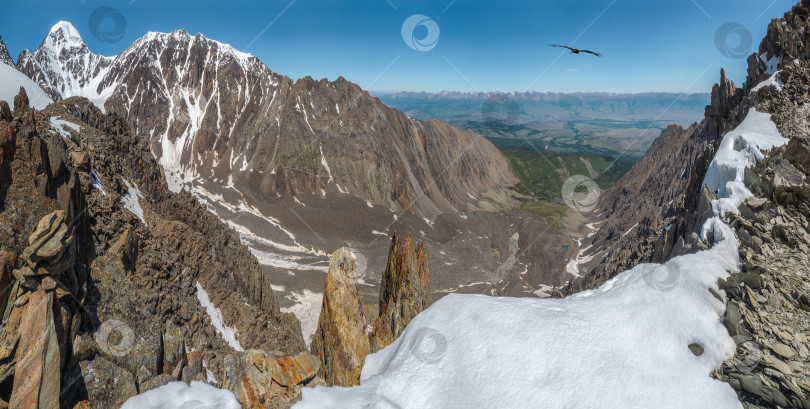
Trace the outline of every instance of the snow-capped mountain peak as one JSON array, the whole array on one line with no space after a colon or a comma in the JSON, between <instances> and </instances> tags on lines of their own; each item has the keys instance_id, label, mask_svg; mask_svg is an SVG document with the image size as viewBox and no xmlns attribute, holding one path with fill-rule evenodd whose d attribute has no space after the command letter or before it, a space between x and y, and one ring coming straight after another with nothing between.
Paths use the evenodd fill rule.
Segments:
<instances>
[{"instance_id":1,"label":"snow-capped mountain peak","mask_svg":"<svg viewBox=\"0 0 810 409\"><path fill-rule=\"evenodd\" d=\"M46 43L54 49L60 49L79 48L86 47L80 34L70 22L64 21L60 21L51 28L47 37L43 42L44 45Z\"/></svg>"},{"instance_id":2,"label":"snow-capped mountain peak","mask_svg":"<svg viewBox=\"0 0 810 409\"><path fill-rule=\"evenodd\" d=\"M48 34L37 49L32 53L26 49L20 53L15 67L33 80L55 100L76 96L84 96L96 103L102 109L108 90L99 86L102 79L113 59L109 57L93 54L84 43L80 34L70 22L61 21L52 27Z\"/></svg>"}]
</instances>

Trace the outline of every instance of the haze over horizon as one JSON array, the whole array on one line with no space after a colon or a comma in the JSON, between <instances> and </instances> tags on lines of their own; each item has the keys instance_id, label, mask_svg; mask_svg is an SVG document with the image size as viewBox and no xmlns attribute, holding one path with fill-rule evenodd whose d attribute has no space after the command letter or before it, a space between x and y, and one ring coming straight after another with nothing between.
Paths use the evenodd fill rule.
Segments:
<instances>
[{"instance_id":1,"label":"haze over horizon","mask_svg":"<svg viewBox=\"0 0 810 409\"><path fill-rule=\"evenodd\" d=\"M756 51L769 19L778 17L793 4L789 0L775 0L766 4L752 0L707 2L686 0L652 5L638 0L586 0L528 3L510 1L495 5L481 1L449 0L440 4L421 1L409 4L395 0L369 0L351 7L318 0L276 1L262 5L242 0L226 4L209 0L162 2L147 0L104 2L94 0L62 2L48 0L36 2L10 1L0 6L0 32L14 59L24 49L34 50L38 45L30 38L43 38L58 20L71 21L93 53L115 55L149 31L169 32L179 28L233 45L236 49L252 53L274 71L295 79L305 77L336 79L340 75L377 95L400 91L599 92L622 93L659 92L709 93L721 67L738 85L746 74L739 60ZM549 47L549 43L571 45L604 53L605 58L570 54L567 50ZM403 40L403 24L415 13L428 17L414 20L414 48ZM715 42L718 31L725 40L725 51ZM421 46L418 42L428 35L437 39ZM113 11L93 16L103 6Z\"/></svg>"}]
</instances>

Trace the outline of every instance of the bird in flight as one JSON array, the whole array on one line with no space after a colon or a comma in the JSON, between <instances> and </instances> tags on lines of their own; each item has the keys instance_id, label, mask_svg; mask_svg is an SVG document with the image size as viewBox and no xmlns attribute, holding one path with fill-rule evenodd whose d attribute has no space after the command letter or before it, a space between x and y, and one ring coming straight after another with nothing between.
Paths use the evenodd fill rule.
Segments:
<instances>
[{"instance_id":1,"label":"bird in flight","mask_svg":"<svg viewBox=\"0 0 810 409\"><path fill-rule=\"evenodd\" d=\"M572 54L587 53L592 54L598 57L604 57L603 55L590 50L578 49L567 46L563 46L559 45L549 44L550 46L555 47L566 48L570 50Z\"/></svg>"}]
</instances>

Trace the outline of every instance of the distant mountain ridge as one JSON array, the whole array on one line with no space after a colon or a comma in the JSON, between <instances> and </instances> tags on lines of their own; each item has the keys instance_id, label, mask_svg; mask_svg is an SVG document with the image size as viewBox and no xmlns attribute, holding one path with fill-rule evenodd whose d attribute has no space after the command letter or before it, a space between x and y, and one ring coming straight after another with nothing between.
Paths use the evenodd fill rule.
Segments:
<instances>
[{"instance_id":1,"label":"distant mountain ridge","mask_svg":"<svg viewBox=\"0 0 810 409\"><path fill-rule=\"evenodd\" d=\"M389 98L425 97L467 99L485 99L495 96L508 96L519 99L552 99L563 96L602 97L616 97L620 98L624 97L629 98L650 96L654 97L661 96L673 96L682 95L688 98L697 97L701 98L710 96L710 93L689 93L655 92L623 93L599 92L552 92L530 91L518 92L488 91L468 92L448 90L438 91L439 92L416 91L405 91L382 94Z\"/></svg>"},{"instance_id":2,"label":"distant mountain ridge","mask_svg":"<svg viewBox=\"0 0 810 409\"><path fill-rule=\"evenodd\" d=\"M484 101L488 100L499 101L507 99L514 101L519 105L523 103L547 103L562 107L595 110L600 110L605 114L646 115L651 111L657 110L656 115L666 119L668 112L679 113L685 111L694 112L694 120L699 119L699 115L709 100L710 93L679 93L657 92L631 93L613 93L591 92L561 93L528 91L524 92L472 92L443 91L434 93L428 92L400 92L382 95L381 100L392 102L396 107L401 103L415 102L420 100L435 101L449 100L454 101Z\"/></svg>"},{"instance_id":3,"label":"distant mountain ridge","mask_svg":"<svg viewBox=\"0 0 810 409\"><path fill-rule=\"evenodd\" d=\"M480 92L468 93L452 91L432 92L401 92L379 96L382 101L419 120L440 119L460 128L474 131L500 144L513 145L509 140L498 142L501 138L514 139L536 149L545 147L565 153L608 155L622 154L638 157L644 154L654 138L669 125L676 124L686 127L701 119L711 96L703 93L696 94L653 92L634 94L522 92Z\"/></svg>"}]
</instances>

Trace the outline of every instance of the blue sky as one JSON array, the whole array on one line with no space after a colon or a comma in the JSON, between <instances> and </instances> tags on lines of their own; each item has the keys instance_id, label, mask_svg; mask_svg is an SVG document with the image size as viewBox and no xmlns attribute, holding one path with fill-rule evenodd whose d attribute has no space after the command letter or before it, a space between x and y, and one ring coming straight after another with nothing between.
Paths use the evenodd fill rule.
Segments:
<instances>
[{"instance_id":1,"label":"blue sky","mask_svg":"<svg viewBox=\"0 0 810 409\"><path fill-rule=\"evenodd\" d=\"M0 6L0 32L14 59L23 48L35 49L51 26L60 20L72 21L92 51L112 56L148 31L168 31L181 28L227 43L258 56L271 70L297 79L308 75L333 80L341 75L375 93L405 90L420 91L479 91L626 92L666 91L707 92L718 79L721 66L738 85L745 78L745 60L727 56L716 47L715 34L727 22L738 24L725 43L734 50L749 31L754 42L743 51L755 52L770 19L784 14L796 0L634 0L506 1L438 0L430 1L372 0L348 2L313 0L158 1L150 0L65 0L59 1L3 0ZM403 39L402 24L415 13L429 17L439 29L438 40L430 51L412 50ZM126 27L119 41L105 42L93 36L90 26L91 14L101 6L115 8L126 21ZM549 43L572 45L601 52L606 58L566 54L560 49L548 47ZM415 35L418 41L428 34L426 26L416 26ZM102 19L102 31L113 28L113 18Z\"/></svg>"}]
</instances>

